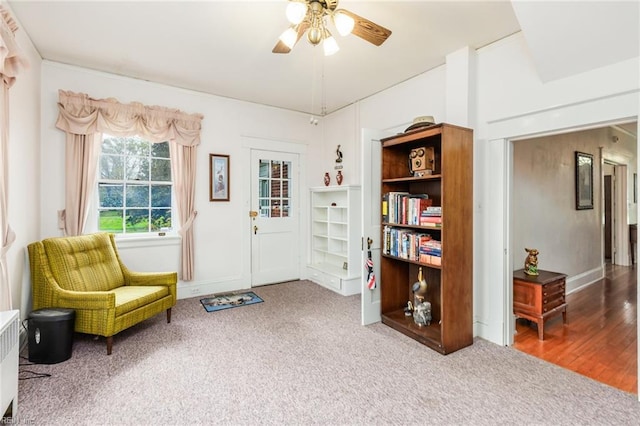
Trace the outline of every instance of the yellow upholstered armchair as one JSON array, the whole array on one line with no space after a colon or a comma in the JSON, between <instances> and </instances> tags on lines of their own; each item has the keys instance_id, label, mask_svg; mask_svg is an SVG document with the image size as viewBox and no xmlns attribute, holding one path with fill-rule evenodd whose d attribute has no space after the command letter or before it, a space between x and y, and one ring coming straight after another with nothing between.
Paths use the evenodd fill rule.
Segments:
<instances>
[{"instance_id":1,"label":"yellow upholstered armchair","mask_svg":"<svg viewBox=\"0 0 640 426\"><path fill-rule=\"evenodd\" d=\"M97 335L106 337L107 347L107 354L111 355L114 335L123 330L166 310L168 324L171 320L171 308L176 302L177 272L161 273L133 272L125 267L119 257L114 235L109 233L98 233L89 235L66 237L56 237L33 243L28 246L32 287L33 309L52 308L69 308L75 310L75 332Z\"/></svg>"}]
</instances>

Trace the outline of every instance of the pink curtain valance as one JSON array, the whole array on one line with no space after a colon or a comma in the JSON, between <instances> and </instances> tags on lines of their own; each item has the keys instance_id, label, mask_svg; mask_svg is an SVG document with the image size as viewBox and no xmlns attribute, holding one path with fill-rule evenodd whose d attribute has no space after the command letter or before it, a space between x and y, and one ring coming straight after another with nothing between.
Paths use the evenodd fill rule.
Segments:
<instances>
[{"instance_id":1,"label":"pink curtain valance","mask_svg":"<svg viewBox=\"0 0 640 426\"><path fill-rule=\"evenodd\" d=\"M18 28L15 22L8 11L0 4L0 76L2 80L7 87L11 87L14 83L17 76L21 70L28 67L28 62L23 56L21 51L16 42L14 35Z\"/></svg>"},{"instance_id":2,"label":"pink curtain valance","mask_svg":"<svg viewBox=\"0 0 640 426\"><path fill-rule=\"evenodd\" d=\"M122 104L113 98L103 99L93 99L85 94L59 90L59 114L56 127L68 133L83 135L98 133L105 133L115 136L129 136L134 132L152 142L171 141L186 146L199 146L202 114L189 114L173 109L157 106L146 106L137 102Z\"/></svg>"}]
</instances>

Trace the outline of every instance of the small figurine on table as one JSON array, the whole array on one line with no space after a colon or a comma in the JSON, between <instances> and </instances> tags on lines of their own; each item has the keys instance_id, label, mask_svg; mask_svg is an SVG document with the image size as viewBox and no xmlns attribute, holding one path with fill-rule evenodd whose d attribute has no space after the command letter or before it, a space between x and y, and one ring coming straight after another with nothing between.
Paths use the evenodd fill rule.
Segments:
<instances>
[{"instance_id":1,"label":"small figurine on table","mask_svg":"<svg viewBox=\"0 0 640 426\"><path fill-rule=\"evenodd\" d=\"M538 272L538 259L537 257L539 253L538 249L533 249L525 248L525 250L528 254L525 259L524 266L524 273L528 275L535 276L539 275Z\"/></svg>"}]
</instances>

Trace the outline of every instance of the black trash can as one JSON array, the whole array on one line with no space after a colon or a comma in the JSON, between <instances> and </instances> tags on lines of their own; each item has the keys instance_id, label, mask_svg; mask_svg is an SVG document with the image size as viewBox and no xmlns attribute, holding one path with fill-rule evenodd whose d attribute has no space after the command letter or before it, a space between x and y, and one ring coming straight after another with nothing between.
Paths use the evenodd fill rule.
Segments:
<instances>
[{"instance_id":1,"label":"black trash can","mask_svg":"<svg viewBox=\"0 0 640 426\"><path fill-rule=\"evenodd\" d=\"M29 361L38 364L55 364L69 359L72 354L72 349L74 329L75 313L74 309L56 308L46 308L37 310L31 312L28 319L28 343Z\"/></svg>"}]
</instances>

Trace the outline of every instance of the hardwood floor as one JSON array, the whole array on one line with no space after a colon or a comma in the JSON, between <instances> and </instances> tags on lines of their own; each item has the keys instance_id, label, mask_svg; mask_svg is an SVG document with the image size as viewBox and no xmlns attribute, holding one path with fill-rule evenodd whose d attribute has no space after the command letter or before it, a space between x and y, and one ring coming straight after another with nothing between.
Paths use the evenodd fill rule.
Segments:
<instances>
[{"instance_id":1,"label":"hardwood floor","mask_svg":"<svg viewBox=\"0 0 640 426\"><path fill-rule=\"evenodd\" d=\"M612 265L606 265L605 278L581 290L567 295L567 322L564 326L561 316L549 319L545 324L544 330L545 338L542 342L538 339L536 324L522 319L517 320L514 348L627 392L638 394L637 357L637 288L635 268Z\"/></svg>"}]
</instances>

